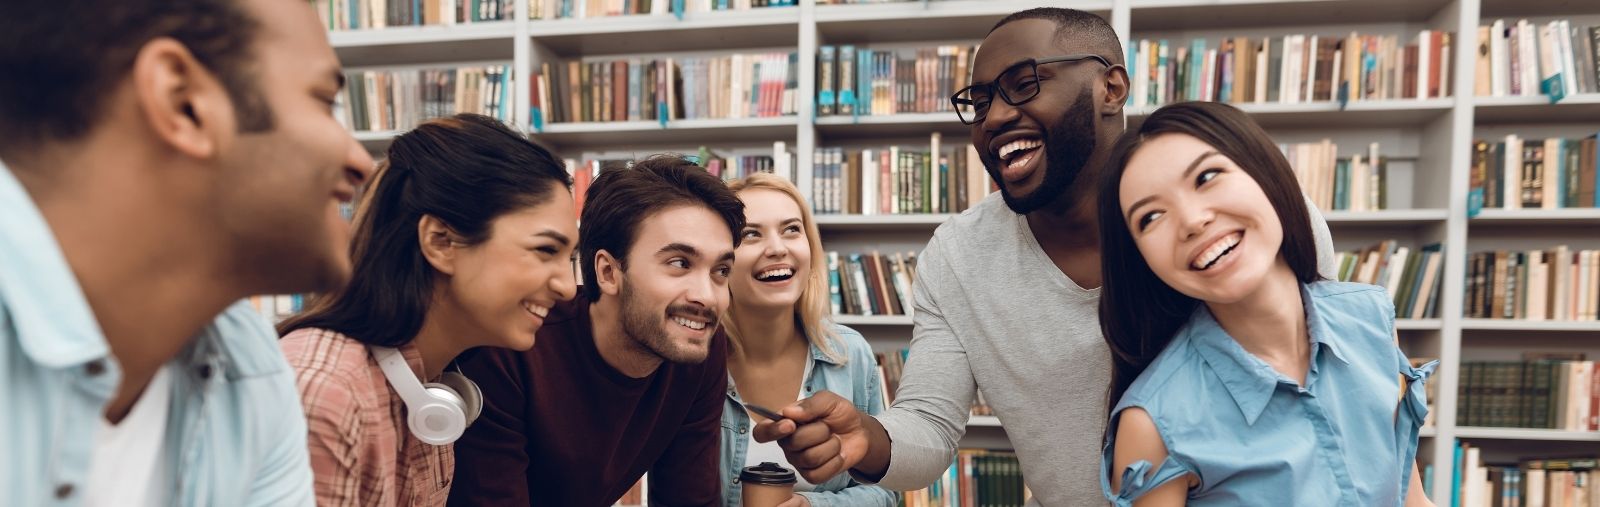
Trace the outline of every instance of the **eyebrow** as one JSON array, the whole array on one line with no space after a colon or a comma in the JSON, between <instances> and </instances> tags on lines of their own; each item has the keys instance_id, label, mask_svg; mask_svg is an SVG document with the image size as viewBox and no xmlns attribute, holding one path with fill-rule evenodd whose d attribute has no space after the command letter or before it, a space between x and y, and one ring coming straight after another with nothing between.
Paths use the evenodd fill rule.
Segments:
<instances>
[{"instance_id":1,"label":"eyebrow","mask_svg":"<svg viewBox=\"0 0 1600 507\"><path fill-rule=\"evenodd\" d=\"M778 223L778 225L785 225L803 222L800 218L796 217L792 217L783 220ZM747 229L752 228L758 228L763 224L760 222L751 222L747 221L745 225Z\"/></svg>"},{"instance_id":2,"label":"eyebrow","mask_svg":"<svg viewBox=\"0 0 1600 507\"><path fill-rule=\"evenodd\" d=\"M1201 163L1213 156L1221 155L1215 150L1208 150L1195 158L1180 176L1178 180L1186 180L1193 171L1200 167ZM1138 209L1143 206L1154 200L1154 195L1145 197L1134 202L1130 207L1125 217L1125 221L1131 222L1133 216Z\"/></svg>"},{"instance_id":3,"label":"eyebrow","mask_svg":"<svg viewBox=\"0 0 1600 507\"><path fill-rule=\"evenodd\" d=\"M545 230L532 235L538 237L546 237L558 242L564 247L569 245L572 243L569 237L564 234L553 230Z\"/></svg>"}]
</instances>

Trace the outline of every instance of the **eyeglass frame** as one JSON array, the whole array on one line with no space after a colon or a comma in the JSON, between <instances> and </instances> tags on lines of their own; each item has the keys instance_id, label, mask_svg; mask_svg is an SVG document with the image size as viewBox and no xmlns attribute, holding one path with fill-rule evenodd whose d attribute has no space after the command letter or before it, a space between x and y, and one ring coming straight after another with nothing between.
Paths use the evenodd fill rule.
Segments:
<instances>
[{"instance_id":1,"label":"eyeglass frame","mask_svg":"<svg viewBox=\"0 0 1600 507\"><path fill-rule=\"evenodd\" d=\"M1119 66L1110 62L1103 56L1092 54L1075 54L1054 57L1027 59L1012 65L998 74L996 81L992 82L972 84L959 90L949 98L951 104L957 114L959 120L965 125L973 125L983 121L987 115L987 108L980 115L976 111L976 105L969 99L961 99L962 94L969 94L972 90L985 88L989 89L992 103L992 97L998 95L1007 105L1018 106L1028 103L1039 96L1040 90L1036 89L1031 97L1015 101L1005 92L1003 87L997 86L996 82L1006 74L1027 65L1032 68L1035 79L1038 75L1037 66L1044 64L1095 60L1110 69ZM966 121L959 112L963 106L962 101L968 102L967 106L974 107L976 117L970 122Z\"/></svg>"}]
</instances>

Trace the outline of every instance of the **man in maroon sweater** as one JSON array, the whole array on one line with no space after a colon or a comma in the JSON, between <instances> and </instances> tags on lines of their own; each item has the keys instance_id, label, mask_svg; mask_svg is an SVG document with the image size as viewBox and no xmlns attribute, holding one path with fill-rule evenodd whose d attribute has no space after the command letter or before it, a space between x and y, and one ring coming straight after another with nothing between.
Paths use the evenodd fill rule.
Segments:
<instances>
[{"instance_id":1,"label":"man in maroon sweater","mask_svg":"<svg viewBox=\"0 0 1600 507\"><path fill-rule=\"evenodd\" d=\"M742 203L717 179L681 157L657 157L638 162L632 169L604 171L589 189L581 219L579 248L585 285L574 300L559 304L545 316L529 315L543 323L533 350L479 349L460 361L461 369L481 387L486 402L481 416L455 445L456 465L450 505L529 505L579 507L611 505L648 470L650 505L699 506L720 504L719 427L727 380L725 360L727 340L719 330L718 317L727 308L729 271L744 219Z\"/></svg>"}]
</instances>

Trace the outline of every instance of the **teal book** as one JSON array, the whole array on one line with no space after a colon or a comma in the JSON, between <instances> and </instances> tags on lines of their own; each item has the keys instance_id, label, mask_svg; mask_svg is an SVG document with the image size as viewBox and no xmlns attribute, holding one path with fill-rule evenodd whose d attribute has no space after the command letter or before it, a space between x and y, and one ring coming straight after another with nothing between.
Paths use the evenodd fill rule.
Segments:
<instances>
[{"instance_id":1,"label":"teal book","mask_svg":"<svg viewBox=\"0 0 1600 507\"><path fill-rule=\"evenodd\" d=\"M1336 164L1334 179L1334 193L1332 206L1332 210L1345 210L1350 209L1350 197L1349 193L1350 183L1350 165L1351 161L1348 159L1339 159Z\"/></svg>"}]
</instances>

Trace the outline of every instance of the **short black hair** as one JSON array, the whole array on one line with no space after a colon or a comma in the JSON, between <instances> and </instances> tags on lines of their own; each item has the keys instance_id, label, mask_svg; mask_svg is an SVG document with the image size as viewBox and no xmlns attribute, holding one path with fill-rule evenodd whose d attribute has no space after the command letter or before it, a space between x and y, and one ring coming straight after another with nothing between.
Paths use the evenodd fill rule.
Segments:
<instances>
[{"instance_id":1,"label":"short black hair","mask_svg":"<svg viewBox=\"0 0 1600 507\"><path fill-rule=\"evenodd\" d=\"M679 155L656 155L636 162L629 168L606 168L593 182L587 192L580 219L579 247L584 295L590 302L598 301L600 295L594 262L599 250L606 250L626 269L626 256L638 236L638 225L646 218L669 207L680 205L700 205L717 215L728 226L733 245L738 246L745 219L743 203L722 181L691 161Z\"/></svg>"},{"instance_id":2,"label":"short black hair","mask_svg":"<svg viewBox=\"0 0 1600 507\"><path fill-rule=\"evenodd\" d=\"M1072 40L1085 45L1094 53L1117 65L1125 65L1125 57L1119 36L1105 18L1093 13L1075 9L1052 7L1038 7L1013 13L1000 20L991 28L990 33L1014 21L1035 19L1050 21L1056 25L1055 35L1058 41Z\"/></svg>"},{"instance_id":3,"label":"short black hair","mask_svg":"<svg viewBox=\"0 0 1600 507\"><path fill-rule=\"evenodd\" d=\"M157 38L170 38L184 45L202 65L218 75L237 109L241 132L269 131L275 122L249 71L260 23L239 0L8 0L0 17L0 130L0 149L81 138L102 115L106 95L129 71L141 47Z\"/></svg>"}]
</instances>

